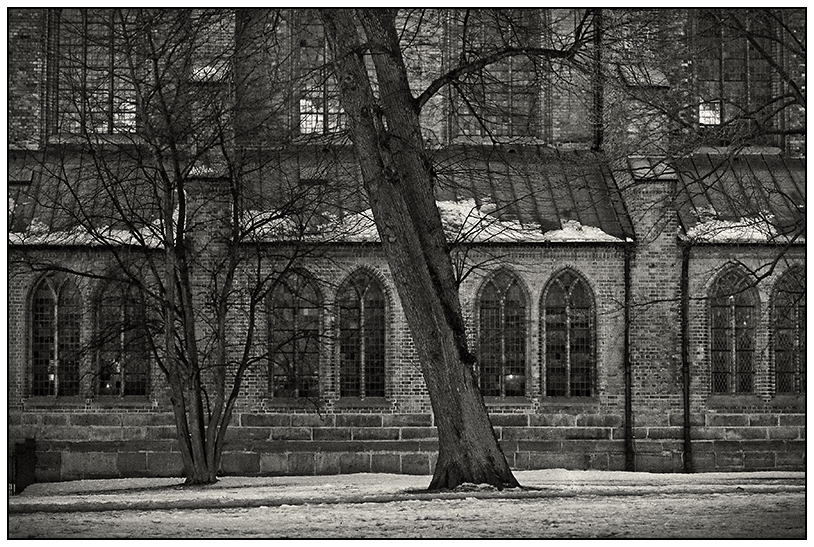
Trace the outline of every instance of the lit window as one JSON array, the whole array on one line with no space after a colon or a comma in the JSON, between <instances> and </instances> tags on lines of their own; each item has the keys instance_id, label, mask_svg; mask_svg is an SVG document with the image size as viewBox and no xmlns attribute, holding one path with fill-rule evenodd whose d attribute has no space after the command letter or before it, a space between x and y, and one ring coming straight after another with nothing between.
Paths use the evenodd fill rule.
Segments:
<instances>
[{"instance_id":1,"label":"lit window","mask_svg":"<svg viewBox=\"0 0 814 547\"><path fill-rule=\"evenodd\" d=\"M34 289L32 301L32 376L31 393L35 396L70 396L79 394L79 387L81 298L77 287L66 275L54 274L43 278Z\"/></svg>"},{"instance_id":2,"label":"lit window","mask_svg":"<svg viewBox=\"0 0 814 547\"><path fill-rule=\"evenodd\" d=\"M718 101L713 101L711 102L702 102L699 106L699 123L702 125L719 125L721 122L721 103Z\"/></svg>"},{"instance_id":3,"label":"lit window","mask_svg":"<svg viewBox=\"0 0 814 547\"><path fill-rule=\"evenodd\" d=\"M270 389L274 397L316 398L319 394L319 365L320 301L312 282L300 274L292 274L279 282L273 291L269 303L270 379Z\"/></svg>"},{"instance_id":4,"label":"lit window","mask_svg":"<svg viewBox=\"0 0 814 547\"><path fill-rule=\"evenodd\" d=\"M480 386L483 396L523 396L526 392L526 299L516 278L507 272L501 271L486 283L480 298L478 307L480 328L479 333Z\"/></svg>"},{"instance_id":5,"label":"lit window","mask_svg":"<svg viewBox=\"0 0 814 547\"><path fill-rule=\"evenodd\" d=\"M779 282L773 302L772 346L775 366L775 390L777 394L794 394L805 393L806 360L805 345L806 330L805 284L804 272L800 269L794 269L784 275Z\"/></svg>"},{"instance_id":6,"label":"lit window","mask_svg":"<svg viewBox=\"0 0 814 547\"><path fill-rule=\"evenodd\" d=\"M109 282L104 288L98 301L97 318L97 366L98 370L97 387L98 395L129 396L144 396L148 394L150 341L148 337L147 320L143 303L135 286L124 282Z\"/></svg>"},{"instance_id":7,"label":"lit window","mask_svg":"<svg viewBox=\"0 0 814 547\"><path fill-rule=\"evenodd\" d=\"M744 10L716 9L693 10L692 14L695 26L694 39L693 67L695 84L699 96L704 98L699 109L699 123L703 125L717 125L726 123L740 117L759 117L761 112L776 107L772 92L772 70L767 55L771 56L775 42L771 18L749 13Z\"/></svg>"},{"instance_id":8,"label":"lit window","mask_svg":"<svg viewBox=\"0 0 814 547\"><path fill-rule=\"evenodd\" d=\"M325 134L344 130L345 116L340 106L338 88L330 66L327 45L322 25L318 23L304 25L299 38L299 45L302 86L301 96L298 103L299 129L301 134Z\"/></svg>"},{"instance_id":9,"label":"lit window","mask_svg":"<svg viewBox=\"0 0 814 547\"><path fill-rule=\"evenodd\" d=\"M545 373L546 395L552 397L587 397L593 395L595 360L594 345L595 327L593 299L585 282L572 272L565 271L552 280L544 297L541 321L544 325Z\"/></svg>"},{"instance_id":10,"label":"lit window","mask_svg":"<svg viewBox=\"0 0 814 547\"><path fill-rule=\"evenodd\" d=\"M340 397L385 397L385 295L379 282L368 274L362 273L353 278L340 292L338 298L339 307Z\"/></svg>"},{"instance_id":11,"label":"lit window","mask_svg":"<svg viewBox=\"0 0 814 547\"><path fill-rule=\"evenodd\" d=\"M755 319L757 298L754 287L750 287L747 277L734 270L730 270L719 278L713 286L710 295L711 355L712 369L712 393L752 393L754 388Z\"/></svg>"}]
</instances>

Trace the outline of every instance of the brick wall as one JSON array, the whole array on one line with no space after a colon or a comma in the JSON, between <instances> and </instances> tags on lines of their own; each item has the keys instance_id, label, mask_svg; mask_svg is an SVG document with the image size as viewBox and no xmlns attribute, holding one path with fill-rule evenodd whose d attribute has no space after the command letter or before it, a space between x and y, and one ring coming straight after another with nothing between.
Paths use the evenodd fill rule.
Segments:
<instances>
[{"instance_id":1,"label":"brick wall","mask_svg":"<svg viewBox=\"0 0 814 547\"><path fill-rule=\"evenodd\" d=\"M519 469L548 467L624 469L623 354L623 253L618 247L546 247L479 250L470 259L478 262L499 251L504 266L520 278L529 299L529 396L526 401L488 402L493 423L511 465ZM362 471L430 473L438 449L430 407L394 289L379 248L349 246L332 248L331 255L308 265L309 270L322 284L324 298L332 300L342 279L360 266L378 274L390 294L388 362L388 406L344 407L336 391L336 361L332 349L321 370L325 382L320 413L312 407L276 406L268 395L267 378L261 369L248 376L225 446L223 472L235 474L319 474ZM38 480L61 480L107 476L180 475L181 467L172 418L165 395L125 404L86 399L66 403L51 399L14 404L9 419L9 441L35 438L39 457ZM804 459L804 407L781 407L770 401L744 406L710 406L703 384L708 364L693 363L693 444L695 470L798 469ZM546 282L563 267L570 267L584 275L595 296L597 308L597 397L589 400L547 399L541 390L539 302ZM679 381L663 379L665 374L675 375L673 356L664 339L665 309L656 309L656 315L635 315L632 326L634 370L634 444L637 470L681 471L683 456ZM36 275L10 275L10 402L20 401L25 367L25 343L12 343L25 338L25 297ZM473 274L461 287L462 303L474 341L476 295L489 270ZM50 258L81 264L104 264L103 257L89 251L81 255L52 252ZM656 282L640 272L643 294L648 297ZM694 341L693 356L703 351L703 340ZM92 295L92 286L85 285L82 295ZM648 324L658 323L658 333Z\"/></svg>"},{"instance_id":2,"label":"brick wall","mask_svg":"<svg viewBox=\"0 0 814 547\"><path fill-rule=\"evenodd\" d=\"M518 468L558 467L614 469L624 468L624 252L621 245L475 246L468 258L474 263L499 264L517 276L527 297L527 397L517 400L488 400L488 407L510 464ZM337 392L337 347L328 337L320 370L322 386L319 413L313 405L283 405L269 396L267 372L262 365L247 376L225 448L224 472L240 474L298 474L373 471L430 473L437 449L432 413L406 323L384 258L377 245L332 246L303 266L318 283L327 306L323 325L327 333L333 328L332 307L339 285L361 267L381 280L388 294L387 401L374 404L342 401ZM9 443L36 438L39 458L38 480L64 480L88 477L180 474L181 465L164 381L154 369L151 396L129 402L94 399L89 379L83 385L83 396L69 400L29 398L30 292L39 275L11 248L8 281L8 337ZM679 471L683 464L679 321L680 250L676 243L678 228L674 213L661 207L669 193L669 180L644 186L619 178L636 231L636 247L631 262L632 300L629 357L633 366L633 431L637 470ZM709 388L708 325L704 300L690 301L693 462L696 470L803 468L805 449L805 400L773 396L766 347L769 335L764 312L780 269L759 284L762 318L757 337L762 358L754 397L711 397ZM594 295L596 306L596 396L582 400L545 398L539 303L547 282L566 266L583 276ZM14 48L9 57L9 129L11 146L33 146L38 142L41 124L44 11L15 9L9 11L9 39ZM589 81L577 81L575 86L552 91L552 133L556 142L585 144L591 139ZM741 260L751 269L766 264L773 251L770 247L707 247L692 250L690 294L703 296L715 272L728 261ZM38 249L37 259L98 273L112 264L108 257L93 249ZM467 277L461 287L461 300L472 343L477 339L477 293L495 268L491 266ZM91 336L94 280L79 281L84 307L83 337ZM789 260L805 263L804 249L792 249ZM437 133L443 133L443 119L426 122ZM435 47L426 59L443 59L441 47ZM231 325L237 335L246 327L238 318ZM295 160L290 176L296 181L301 168ZM414 71L422 68L420 59L409 60ZM433 76L427 71L418 78L425 83ZM82 366L93 365L88 356Z\"/></svg>"},{"instance_id":3,"label":"brick wall","mask_svg":"<svg viewBox=\"0 0 814 547\"><path fill-rule=\"evenodd\" d=\"M13 50L8 56L7 64L8 72L8 145L13 148L35 148L40 141L42 114L42 103L44 96L43 75L45 68L43 37L46 29L44 9L24 9L16 8L7 10L8 43L13 45Z\"/></svg>"}]
</instances>

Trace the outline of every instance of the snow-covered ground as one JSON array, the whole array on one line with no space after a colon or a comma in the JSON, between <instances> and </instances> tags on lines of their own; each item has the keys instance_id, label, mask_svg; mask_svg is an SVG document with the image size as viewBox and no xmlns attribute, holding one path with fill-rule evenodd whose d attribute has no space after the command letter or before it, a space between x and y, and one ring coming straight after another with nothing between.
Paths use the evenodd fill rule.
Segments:
<instances>
[{"instance_id":1,"label":"snow-covered ground","mask_svg":"<svg viewBox=\"0 0 814 547\"><path fill-rule=\"evenodd\" d=\"M419 492L428 485L430 476L376 474L294 477L225 477L213 486L182 489L179 479L126 479L36 484L9 500L9 537L390 537L763 537L805 537L805 474L786 472L679 474L554 470L514 472L524 489L499 492L484 485L468 485L454 492L431 495ZM63 512L69 505L79 512ZM114 510L100 511L106 503Z\"/></svg>"}]
</instances>

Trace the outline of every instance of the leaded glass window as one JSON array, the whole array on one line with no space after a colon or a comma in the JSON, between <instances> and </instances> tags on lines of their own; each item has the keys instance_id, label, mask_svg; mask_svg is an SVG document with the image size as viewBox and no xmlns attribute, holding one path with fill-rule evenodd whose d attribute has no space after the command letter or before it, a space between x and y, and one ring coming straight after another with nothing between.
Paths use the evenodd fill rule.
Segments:
<instances>
[{"instance_id":1,"label":"leaded glass window","mask_svg":"<svg viewBox=\"0 0 814 547\"><path fill-rule=\"evenodd\" d=\"M770 63L766 56L772 53L773 32L769 18L753 15L745 17L741 10L704 9L695 11L695 54L694 67L697 86L701 101L699 108L699 123L707 125L716 125L730 121L740 116L754 117L763 109L770 108L772 100L772 79Z\"/></svg>"},{"instance_id":2,"label":"leaded glass window","mask_svg":"<svg viewBox=\"0 0 814 547\"><path fill-rule=\"evenodd\" d=\"M111 281L105 285L98 300L97 317L97 391L99 395L126 396L144 396L148 394L150 361L150 344L144 303L136 286L125 282Z\"/></svg>"},{"instance_id":3,"label":"leaded glass window","mask_svg":"<svg viewBox=\"0 0 814 547\"><path fill-rule=\"evenodd\" d=\"M336 79L333 75L327 50L327 43L321 23L311 21L303 25L298 37L299 59L302 82L302 90L298 102L299 130L301 134L326 134L343 130L346 123L345 115L340 105L339 94Z\"/></svg>"},{"instance_id":4,"label":"leaded glass window","mask_svg":"<svg viewBox=\"0 0 814 547\"><path fill-rule=\"evenodd\" d=\"M61 9L54 12L56 20L56 54L53 59L56 76L56 116L54 122L58 133L118 133L134 131L136 126L136 106L134 81L132 75L131 53L126 45L122 30L131 17L128 10L114 9Z\"/></svg>"},{"instance_id":5,"label":"leaded glass window","mask_svg":"<svg viewBox=\"0 0 814 547\"><path fill-rule=\"evenodd\" d=\"M805 345L806 331L805 280L803 271L794 269L784 275L779 282L774 296L772 312L772 349L774 354L775 374L775 390L777 394L796 394L805 393L806 361Z\"/></svg>"},{"instance_id":6,"label":"leaded glass window","mask_svg":"<svg viewBox=\"0 0 814 547\"><path fill-rule=\"evenodd\" d=\"M81 297L76 284L67 276L60 274L53 274L42 279L34 289L32 300L32 317L31 340L32 374L31 393L35 396L68 396L79 395L80 387L80 357Z\"/></svg>"},{"instance_id":7,"label":"leaded glass window","mask_svg":"<svg viewBox=\"0 0 814 547\"><path fill-rule=\"evenodd\" d=\"M718 278L712 288L710 296L711 356L712 368L712 393L752 393L754 389L755 332L757 296L747 277L736 270L729 270Z\"/></svg>"},{"instance_id":8,"label":"leaded glass window","mask_svg":"<svg viewBox=\"0 0 814 547\"><path fill-rule=\"evenodd\" d=\"M546 396L555 397L588 397L594 394L595 354L594 344L595 334L594 304L590 290L582 279L571 271L564 271L552 280L544 297L541 322L545 329L544 343L545 357L545 374Z\"/></svg>"},{"instance_id":9,"label":"leaded glass window","mask_svg":"<svg viewBox=\"0 0 814 547\"><path fill-rule=\"evenodd\" d=\"M526 392L526 341L527 337L526 314L526 298L516 278L508 272L502 271L486 282L478 303L479 321L479 341L480 385L483 396L524 396Z\"/></svg>"},{"instance_id":10,"label":"leaded glass window","mask_svg":"<svg viewBox=\"0 0 814 547\"><path fill-rule=\"evenodd\" d=\"M340 397L385 397L385 341L386 337L385 304L385 294L379 282L372 275L361 273L350 280L339 293L338 300L339 309Z\"/></svg>"},{"instance_id":11,"label":"leaded glass window","mask_svg":"<svg viewBox=\"0 0 814 547\"><path fill-rule=\"evenodd\" d=\"M463 136L481 136L494 138L539 137L541 98L543 91L537 65L528 56L513 55L504 57L479 70L467 74L456 84L457 94L455 134ZM506 48L540 47L541 10L533 9L467 9L453 11L453 23L457 28L456 52L461 63L469 62L473 56L487 56Z\"/></svg>"},{"instance_id":12,"label":"leaded glass window","mask_svg":"<svg viewBox=\"0 0 814 547\"><path fill-rule=\"evenodd\" d=\"M321 306L319 295L313 283L303 275L291 274L277 284L272 293L269 303L270 379L270 390L274 397L314 398L319 396L319 345Z\"/></svg>"}]
</instances>

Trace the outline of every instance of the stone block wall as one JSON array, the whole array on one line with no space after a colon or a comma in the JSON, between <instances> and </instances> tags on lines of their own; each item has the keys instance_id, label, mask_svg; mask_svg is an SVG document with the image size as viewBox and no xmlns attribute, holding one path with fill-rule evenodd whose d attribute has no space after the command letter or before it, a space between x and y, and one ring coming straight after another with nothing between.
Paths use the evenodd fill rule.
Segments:
<instances>
[{"instance_id":1,"label":"stone block wall","mask_svg":"<svg viewBox=\"0 0 814 547\"><path fill-rule=\"evenodd\" d=\"M431 414L341 414L333 415L240 413L236 417L226 436L221 473L227 475L259 476L268 475L323 475L363 472L431 475L437 456L437 437ZM53 481L138 476L182 477L183 471L170 412L109 413L95 414L41 411L13 414L9 419L10 438L36 438L37 458L36 481ZM513 469L543 469L547 468L624 470L625 459L621 416L609 414L536 413L532 414L491 414L491 418L502 447ZM696 471L801 470L805 463L805 414L764 415L721 414L695 420L693 431L693 463ZM669 426L658 427L640 426L635 428L635 464L638 471L681 472L683 464L680 415L671 413Z\"/></svg>"}]
</instances>

